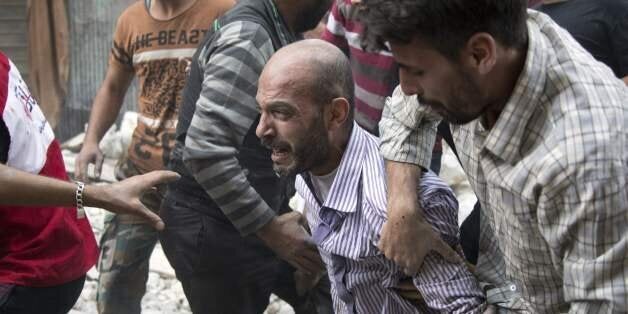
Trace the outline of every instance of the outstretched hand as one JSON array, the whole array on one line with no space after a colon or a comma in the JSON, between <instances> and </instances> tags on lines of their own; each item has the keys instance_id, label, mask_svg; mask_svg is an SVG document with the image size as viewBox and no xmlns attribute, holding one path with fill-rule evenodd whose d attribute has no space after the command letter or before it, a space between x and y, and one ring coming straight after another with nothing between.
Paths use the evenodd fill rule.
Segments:
<instances>
[{"instance_id":1,"label":"outstretched hand","mask_svg":"<svg viewBox=\"0 0 628 314\"><path fill-rule=\"evenodd\" d=\"M155 171L144 174L131 177L119 182L108 185L86 186L85 191L85 201L86 205L91 206L100 207L112 212L120 214L130 214L145 218L156 230L163 230L164 224L160 217L141 203L140 199L144 193L156 190L155 186L171 182L178 180L180 176L174 171Z\"/></svg>"}]
</instances>

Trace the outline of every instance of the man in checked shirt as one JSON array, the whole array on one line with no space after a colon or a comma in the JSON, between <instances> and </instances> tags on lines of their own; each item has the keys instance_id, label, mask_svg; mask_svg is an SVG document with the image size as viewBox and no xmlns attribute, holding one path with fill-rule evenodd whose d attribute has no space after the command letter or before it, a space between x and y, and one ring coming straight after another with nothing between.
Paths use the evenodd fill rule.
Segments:
<instances>
[{"instance_id":1,"label":"man in checked shirt","mask_svg":"<svg viewBox=\"0 0 628 314\"><path fill-rule=\"evenodd\" d=\"M535 313L628 313L628 188L628 88L608 67L597 61L565 31L544 14L526 10L526 0L398 0L363 0L363 21L368 26L366 40L378 48L389 47L400 68L401 87L386 105L380 125L381 143L380 150L387 162L389 196L388 221L382 233L380 246L387 256L408 268L416 268L421 262L408 258L430 246L417 241L426 236L425 232L414 232L425 222L411 192L420 171L418 165L427 167L438 119L432 117L434 112L451 123L453 136L461 163L482 206L481 219L480 254L476 270L479 278L509 288L504 291L522 295L519 310ZM486 295L489 303L501 295Z\"/></svg>"},{"instance_id":2,"label":"man in checked shirt","mask_svg":"<svg viewBox=\"0 0 628 314\"><path fill-rule=\"evenodd\" d=\"M290 45L277 51L268 62L260 77L257 95L261 116L256 132L263 144L271 149L274 168L281 175L297 174L296 190L306 201L306 217L315 242L326 265L332 287L332 295L335 313L417 313L421 312L482 313L485 306L484 293L460 256L448 257L456 262L448 262L442 255L450 251L429 254L422 269L410 279L399 266L385 257L377 247L379 232L386 219L386 188L384 162L378 151L378 140L353 121L354 88L349 61L337 47L320 40L305 40ZM460 252L457 219L457 202L452 190L432 172L423 172L421 184L417 188L427 220L443 241ZM414 284L412 289L422 300L408 300L395 290L403 284L405 278Z\"/></svg>"}]
</instances>

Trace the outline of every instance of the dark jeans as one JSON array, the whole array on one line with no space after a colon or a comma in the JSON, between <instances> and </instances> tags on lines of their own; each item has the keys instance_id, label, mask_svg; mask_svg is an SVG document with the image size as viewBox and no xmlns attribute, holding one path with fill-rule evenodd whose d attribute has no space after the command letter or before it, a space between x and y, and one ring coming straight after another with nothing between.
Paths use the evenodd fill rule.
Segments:
<instances>
[{"instance_id":1,"label":"dark jeans","mask_svg":"<svg viewBox=\"0 0 628 314\"><path fill-rule=\"evenodd\" d=\"M296 294L294 278L294 268L281 260L254 235L242 237L230 223L195 211L177 200L185 198L172 197L170 190L162 205L161 216L167 228L159 235L165 253L176 272L177 277L181 282L186 296L194 313L245 314L262 313L268 305L270 294L274 293L294 307L296 313L333 313L328 287L315 295L311 294L301 297Z\"/></svg>"},{"instance_id":2,"label":"dark jeans","mask_svg":"<svg viewBox=\"0 0 628 314\"><path fill-rule=\"evenodd\" d=\"M5 302L0 305L0 314L65 314L69 312L80 295L85 281L85 276L73 281L60 285L48 287L27 287L15 285L11 289Z\"/></svg>"}]
</instances>

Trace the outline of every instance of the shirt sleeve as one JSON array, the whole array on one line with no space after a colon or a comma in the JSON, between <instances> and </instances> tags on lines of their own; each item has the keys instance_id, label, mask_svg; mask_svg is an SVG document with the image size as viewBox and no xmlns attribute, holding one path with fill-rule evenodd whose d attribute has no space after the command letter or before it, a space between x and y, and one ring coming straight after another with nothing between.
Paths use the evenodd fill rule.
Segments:
<instances>
[{"instance_id":1,"label":"shirt sleeve","mask_svg":"<svg viewBox=\"0 0 628 314\"><path fill-rule=\"evenodd\" d=\"M437 253L433 252L426 256L424 263L419 272L414 278L414 284L423 296L429 307L444 313L482 313L485 306L485 298L479 283L464 262L452 263L447 261ZM452 190L432 172L425 172L421 177L418 190L419 198L426 220L448 245L455 249L463 256L459 243L459 230L457 222L458 203Z\"/></svg>"},{"instance_id":2,"label":"shirt sleeve","mask_svg":"<svg viewBox=\"0 0 628 314\"><path fill-rule=\"evenodd\" d=\"M247 133L259 115L255 98L258 79L263 67L274 51L270 38L264 29L257 24L240 22L229 24L223 27L219 38L206 62L200 61L204 74L201 93L186 137L183 160L197 181L220 208L242 235L247 235L258 230L275 216L274 212L250 184L243 169L235 157Z\"/></svg>"},{"instance_id":3,"label":"shirt sleeve","mask_svg":"<svg viewBox=\"0 0 628 314\"><path fill-rule=\"evenodd\" d=\"M380 151L383 157L388 160L409 163L418 165L429 170L432 152L434 146L439 118L432 116L419 105L416 96L406 96L398 85L393 93L392 97L387 99L384 108L381 119L379 123L380 145Z\"/></svg>"},{"instance_id":4,"label":"shirt sleeve","mask_svg":"<svg viewBox=\"0 0 628 314\"><path fill-rule=\"evenodd\" d=\"M563 291L565 300L570 303L570 313L595 313L626 312L628 308L627 290L628 270L625 259L628 255L628 197L626 168L620 157L613 160L596 161L570 166L571 170L562 172L553 187L547 188L539 203L538 222L540 231L559 261L562 261ZM614 141L612 145L623 145ZM594 151L589 155L596 156Z\"/></svg>"},{"instance_id":5,"label":"shirt sleeve","mask_svg":"<svg viewBox=\"0 0 628 314\"><path fill-rule=\"evenodd\" d=\"M338 5L338 1L334 1L327 21L326 27L322 35L321 34L321 39L326 41L336 46L344 52L348 57L349 53L349 47L348 42L346 38L346 27L345 29L346 21L345 17L343 14Z\"/></svg>"},{"instance_id":6,"label":"shirt sleeve","mask_svg":"<svg viewBox=\"0 0 628 314\"><path fill-rule=\"evenodd\" d=\"M113 37L112 48L110 52L109 65L118 67L128 71L133 71L133 51L130 51L131 47L131 43L128 34L127 25L128 23L127 10L121 14L116 23L115 29Z\"/></svg>"}]
</instances>

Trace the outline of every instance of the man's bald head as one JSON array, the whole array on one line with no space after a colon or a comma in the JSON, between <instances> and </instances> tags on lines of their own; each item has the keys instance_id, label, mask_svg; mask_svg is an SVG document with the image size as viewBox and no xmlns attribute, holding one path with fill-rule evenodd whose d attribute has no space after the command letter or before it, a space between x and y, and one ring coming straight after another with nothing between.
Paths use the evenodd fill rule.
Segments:
<instances>
[{"instance_id":1,"label":"man's bald head","mask_svg":"<svg viewBox=\"0 0 628 314\"><path fill-rule=\"evenodd\" d=\"M292 92L307 95L318 105L327 105L335 98L345 98L351 106L351 111L348 122L352 123L353 117L354 95L354 84L349 61L342 51L332 44L316 39L309 39L296 42L279 49L271 58L266 65L260 77L260 88L265 84L271 84L282 87L282 89L292 89Z\"/></svg>"}]
</instances>

